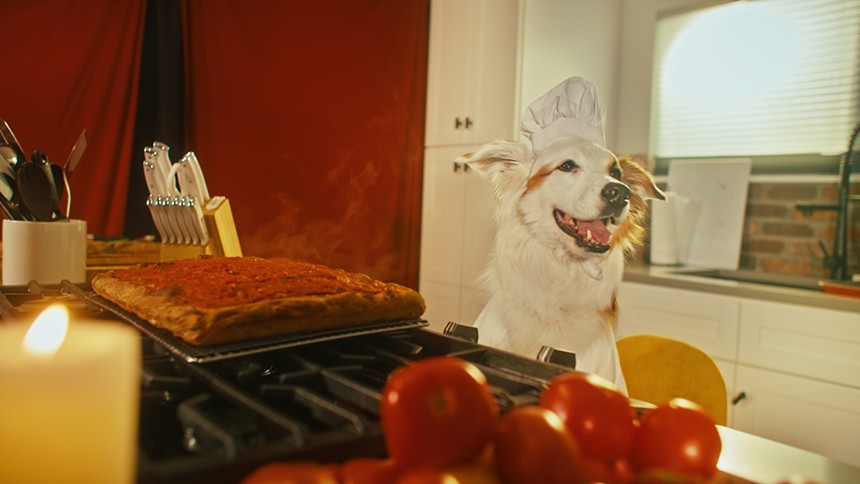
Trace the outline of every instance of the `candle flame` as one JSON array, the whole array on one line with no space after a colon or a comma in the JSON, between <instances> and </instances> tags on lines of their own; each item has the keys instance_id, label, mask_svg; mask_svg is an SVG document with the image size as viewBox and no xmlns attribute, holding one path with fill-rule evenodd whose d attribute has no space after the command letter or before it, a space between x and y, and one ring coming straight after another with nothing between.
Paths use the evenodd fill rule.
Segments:
<instances>
[{"instance_id":1,"label":"candle flame","mask_svg":"<svg viewBox=\"0 0 860 484\"><path fill-rule=\"evenodd\" d=\"M60 304L54 304L43 311L34 321L31 325L24 338L22 345L25 351L33 354L42 355L49 355L55 353L63 343L67 332L69 316L66 307Z\"/></svg>"}]
</instances>

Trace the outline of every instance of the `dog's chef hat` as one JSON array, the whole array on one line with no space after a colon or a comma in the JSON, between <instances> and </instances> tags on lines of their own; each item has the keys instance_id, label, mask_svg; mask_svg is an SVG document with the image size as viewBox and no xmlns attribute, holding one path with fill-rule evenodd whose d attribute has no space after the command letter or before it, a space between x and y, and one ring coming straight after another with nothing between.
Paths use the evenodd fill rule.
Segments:
<instances>
[{"instance_id":1,"label":"dog's chef hat","mask_svg":"<svg viewBox=\"0 0 860 484\"><path fill-rule=\"evenodd\" d=\"M563 136L576 136L604 146L604 126L606 114L604 105L595 86L590 82L580 77L572 77L559 84L530 104L524 114L521 129L524 135L530 139L535 151L539 151L552 139Z\"/></svg>"}]
</instances>

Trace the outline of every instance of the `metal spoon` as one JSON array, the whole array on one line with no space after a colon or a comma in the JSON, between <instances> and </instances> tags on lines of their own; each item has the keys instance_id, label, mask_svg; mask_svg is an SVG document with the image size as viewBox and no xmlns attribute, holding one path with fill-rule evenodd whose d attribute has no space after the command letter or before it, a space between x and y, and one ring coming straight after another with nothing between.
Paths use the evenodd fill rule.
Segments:
<instances>
[{"instance_id":1,"label":"metal spoon","mask_svg":"<svg viewBox=\"0 0 860 484\"><path fill-rule=\"evenodd\" d=\"M0 158L9 166L14 178L14 169L17 164L18 160L18 156L14 149L10 146L5 144L0 144ZM4 172L7 170L3 170Z\"/></svg>"},{"instance_id":2,"label":"metal spoon","mask_svg":"<svg viewBox=\"0 0 860 484\"><path fill-rule=\"evenodd\" d=\"M55 213L59 211L59 203L56 199L56 190L49 167L32 162L18 163L16 175L16 185L18 194L23 205L38 221L52 221Z\"/></svg>"},{"instance_id":3,"label":"metal spoon","mask_svg":"<svg viewBox=\"0 0 860 484\"><path fill-rule=\"evenodd\" d=\"M0 194L4 195L11 203L15 193L15 166L17 163L17 157L12 148L5 144L0 146Z\"/></svg>"},{"instance_id":4,"label":"metal spoon","mask_svg":"<svg viewBox=\"0 0 860 484\"><path fill-rule=\"evenodd\" d=\"M22 148L7 122L0 117L0 134L7 145L8 145L15 151L17 159L20 161L25 161L26 157Z\"/></svg>"}]
</instances>

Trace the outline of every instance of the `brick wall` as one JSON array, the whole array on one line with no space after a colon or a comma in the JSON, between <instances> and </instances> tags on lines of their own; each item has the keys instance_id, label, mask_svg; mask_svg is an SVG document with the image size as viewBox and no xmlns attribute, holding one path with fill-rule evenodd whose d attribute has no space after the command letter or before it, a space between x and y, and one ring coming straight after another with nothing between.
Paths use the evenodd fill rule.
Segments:
<instances>
[{"instance_id":1,"label":"brick wall","mask_svg":"<svg viewBox=\"0 0 860 484\"><path fill-rule=\"evenodd\" d=\"M823 242L828 252L832 252L835 233L837 216L835 211L816 211L808 217L794 207L798 201L837 202L837 185L833 183L751 183L749 190L741 253L740 268L768 272L829 277L830 269L824 265L824 253L818 241ZM859 272L860 250L860 205L855 203L849 215L849 268L852 273ZM857 194L860 184L854 183L851 191Z\"/></svg>"},{"instance_id":2,"label":"brick wall","mask_svg":"<svg viewBox=\"0 0 860 484\"><path fill-rule=\"evenodd\" d=\"M819 211L807 216L795 209L797 201L837 202L837 183L752 183L749 188L741 250L739 269L818 277L830 277L830 269L824 265L824 253L819 244L819 240L823 242L828 252L832 252L836 226L836 211ZM849 230L848 245L850 273L860 273L860 203L854 203L849 214ZM634 256L632 263L648 262L647 245ZM852 183L852 194L860 193L860 183Z\"/></svg>"}]
</instances>

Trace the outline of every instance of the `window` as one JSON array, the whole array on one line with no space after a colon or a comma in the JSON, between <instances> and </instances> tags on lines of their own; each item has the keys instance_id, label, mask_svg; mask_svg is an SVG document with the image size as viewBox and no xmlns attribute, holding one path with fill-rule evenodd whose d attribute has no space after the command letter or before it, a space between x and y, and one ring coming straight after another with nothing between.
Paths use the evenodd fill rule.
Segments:
<instances>
[{"instance_id":1,"label":"window","mask_svg":"<svg viewBox=\"0 0 860 484\"><path fill-rule=\"evenodd\" d=\"M651 143L660 171L671 158L720 157L754 157L753 172L827 171L836 172L838 156L846 150L850 133L860 119L860 0L750 0L720 4L685 12L673 12L657 18Z\"/></svg>"}]
</instances>

